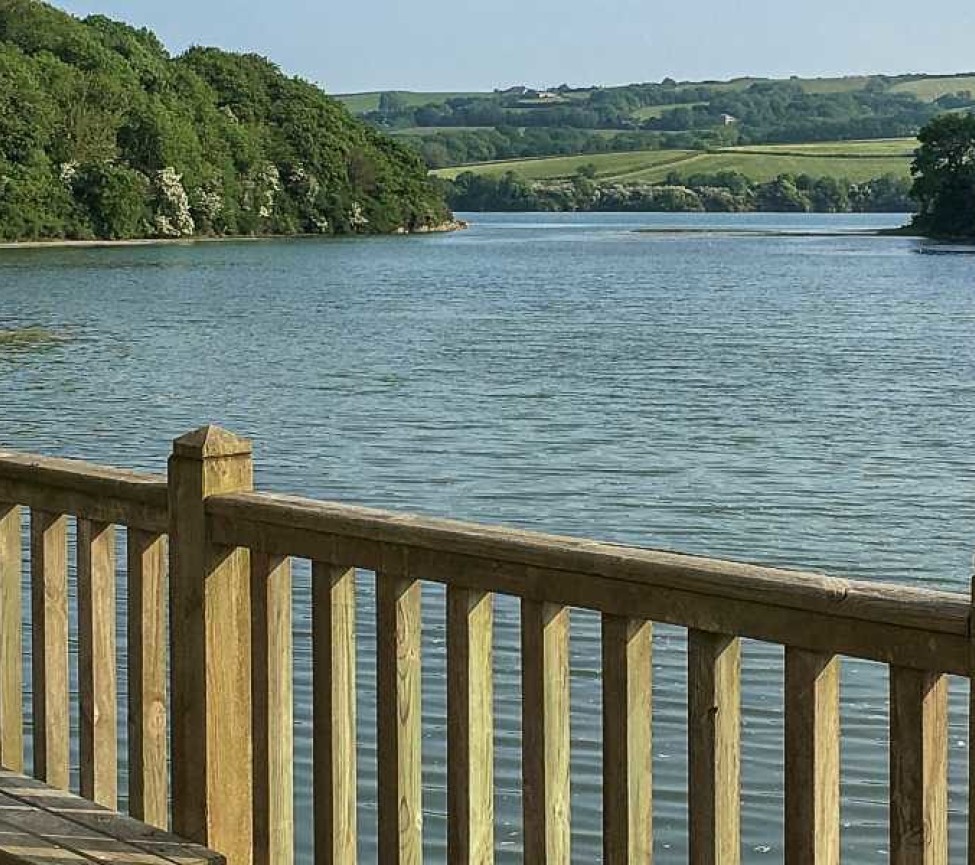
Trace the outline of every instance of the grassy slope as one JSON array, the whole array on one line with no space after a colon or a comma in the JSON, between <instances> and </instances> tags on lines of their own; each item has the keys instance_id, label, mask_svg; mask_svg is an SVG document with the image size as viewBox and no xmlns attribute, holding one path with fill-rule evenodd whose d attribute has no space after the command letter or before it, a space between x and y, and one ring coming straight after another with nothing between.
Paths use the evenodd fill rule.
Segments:
<instances>
[{"instance_id":1,"label":"grassy slope","mask_svg":"<svg viewBox=\"0 0 975 865\"><path fill-rule=\"evenodd\" d=\"M476 165L447 168L432 172L437 175L450 178L469 170L479 174L498 176L510 171L531 180L551 179L573 175L580 166L591 164L596 167L596 177L603 179L613 179L652 167L672 164L696 155L695 151L673 150L656 150L601 154L591 154L571 156L548 157L480 163Z\"/></svg>"},{"instance_id":2,"label":"grassy slope","mask_svg":"<svg viewBox=\"0 0 975 865\"><path fill-rule=\"evenodd\" d=\"M687 102L683 103L676 103L672 105L665 105L649 106L637 109L633 111L631 116L638 120L645 120L659 117L669 110L682 107L693 107L708 104L704 102Z\"/></svg>"},{"instance_id":3,"label":"grassy slope","mask_svg":"<svg viewBox=\"0 0 975 865\"><path fill-rule=\"evenodd\" d=\"M854 181L865 181L888 173L908 177L912 151L917 144L912 138L874 141L850 142L828 142L800 145L771 145L727 149L709 152L674 150L585 155L496 162L441 170L434 173L448 178L466 170L497 176L510 170L530 180L553 179L572 176L579 167L590 163L596 167L596 175L600 180L626 182L662 182L672 171L683 177L701 173L711 174L727 170L737 171L756 181L768 180L782 173L804 173L814 176L833 176Z\"/></svg>"},{"instance_id":4,"label":"grassy slope","mask_svg":"<svg viewBox=\"0 0 975 865\"><path fill-rule=\"evenodd\" d=\"M930 78L899 83L893 86L892 90L896 92L904 92L911 93L923 100L932 101L946 94L953 94L959 91L970 91L975 95L975 75L967 76Z\"/></svg>"},{"instance_id":5,"label":"grassy slope","mask_svg":"<svg viewBox=\"0 0 975 865\"><path fill-rule=\"evenodd\" d=\"M397 93L404 98L408 107L418 107L431 104L442 104L453 97L488 96L490 93L460 92L425 92L403 91L387 91ZM352 114L359 114L378 110L381 93L386 91L376 91L351 94L330 94L337 100L345 105Z\"/></svg>"}]
</instances>

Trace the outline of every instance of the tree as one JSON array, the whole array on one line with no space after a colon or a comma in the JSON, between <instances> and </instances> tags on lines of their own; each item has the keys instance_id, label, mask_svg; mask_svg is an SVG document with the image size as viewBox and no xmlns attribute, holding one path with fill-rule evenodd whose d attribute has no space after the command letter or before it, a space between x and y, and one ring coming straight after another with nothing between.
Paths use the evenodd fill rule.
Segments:
<instances>
[{"instance_id":1,"label":"tree","mask_svg":"<svg viewBox=\"0 0 975 865\"><path fill-rule=\"evenodd\" d=\"M0 0L0 239L170 236L207 233L382 232L440 224L450 216L415 152L352 117L342 106L310 83L283 75L277 65L258 55L237 55L210 48L192 48L180 57L170 58L155 35L97 16L81 21L38 0Z\"/></svg>"},{"instance_id":2,"label":"tree","mask_svg":"<svg viewBox=\"0 0 975 865\"><path fill-rule=\"evenodd\" d=\"M961 114L944 114L936 118L923 128L919 134L920 147L917 151L911 170L915 180L910 193L919 203L919 211L913 222L914 227L927 236L938 237L975 237L975 113Z\"/></svg>"}]
</instances>

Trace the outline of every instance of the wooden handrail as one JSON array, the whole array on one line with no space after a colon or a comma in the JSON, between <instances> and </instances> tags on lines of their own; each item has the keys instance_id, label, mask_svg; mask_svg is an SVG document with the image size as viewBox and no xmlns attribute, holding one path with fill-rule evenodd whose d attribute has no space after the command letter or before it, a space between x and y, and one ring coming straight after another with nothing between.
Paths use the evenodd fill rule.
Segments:
<instances>
[{"instance_id":1,"label":"wooden handrail","mask_svg":"<svg viewBox=\"0 0 975 865\"><path fill-rule=\"evenodd\" d=\"M167 485L166 476L124 470L98 465L83 461L0 451L0 502L14 503L54 513L70 514L97 522L122 525L162 533L168 530Z\"/></svg>"},{"instance_id":2,"label":"wooden handrail","mask_svg":"<svg viewBox=\"0 0 975 865\"><path fill-rule=\"evenodd\" d=\"M246 547L270 554L291 555L511 595L524 598L765 640L786 645L964 675L968 672L969 599L966 595L883 583L840 579L816 574L602 543L499 527L395 513L297 497L251 492L212 496L205 502L212 539L218 544Z\"/></svg>"}]
</instances>

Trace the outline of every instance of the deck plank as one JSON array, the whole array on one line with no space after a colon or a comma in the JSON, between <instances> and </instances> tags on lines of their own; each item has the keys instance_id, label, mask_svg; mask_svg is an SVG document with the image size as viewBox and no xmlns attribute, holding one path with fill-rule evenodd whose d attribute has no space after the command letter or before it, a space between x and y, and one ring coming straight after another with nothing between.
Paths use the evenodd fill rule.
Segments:
<instances>
[{"instance_id":1,"label":"deck plank","mask_svg":"<svg viewBox=\"0 0 975 865\"><path fill-rule=\"evenodd\" d=\"M65 848L56 846L14 824L0 818L0 865L91 865L92 860Z\"/></svg>"},{"instance_id":2,"label":"deck plank","mask_svg":"<svg viewBox=\"0 0 975 865\"><path fill-rule=\"evenodd\" d=\"M93 831L44 809L28 805L17 799L0 793L0 820L37 838L34 848L38 855L48 856L53 859L60 859L64 850L80 855L86 861L101 863L105 865L169 865L167 860L157 855L130 845L106 833ZM51 854L41 853L45 846Z\"/></svg>"},{"instance_id":3,"label":"deck plank","mask_svg":"<svg viewBox=\"0 0 975 865\"><path fill-rule=\"evenodd\" d=\"M177 865L224 865L224 857L202 846L182 839L162 830L117 813L63 791L53 789L34 779L0 768L0 795L12 799L70 822L89 832L101 833L156 857L161 863Z\"/></svg>"}]
</instances>

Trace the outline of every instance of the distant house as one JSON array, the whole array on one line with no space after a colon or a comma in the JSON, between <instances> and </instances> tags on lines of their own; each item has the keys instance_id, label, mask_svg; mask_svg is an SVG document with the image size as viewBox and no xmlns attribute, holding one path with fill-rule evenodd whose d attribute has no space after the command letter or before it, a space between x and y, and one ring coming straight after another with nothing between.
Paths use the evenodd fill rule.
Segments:
<instances>
[{"instance_id":1,"label":"distant house","mask_svg":"<svg viewBox=\"0 0 975 865\"><path fill-rule=\"evenodd\" d=\"M734 124L739 120L734 116L726 113L720 114L720 120L723 125L728 126Z\"/></svg>"},{"instance_id":2,"label":"distant house","mask_svg":"<svg viewBox=\"0 0 975 865\"><path fill-rule=\"evenodd\" d=\"M554 92L548 91L542 91L537 93L537 98L540 100L545 100L558 99L562 98L560 94Z\"/></svg>"}]
</instances>

